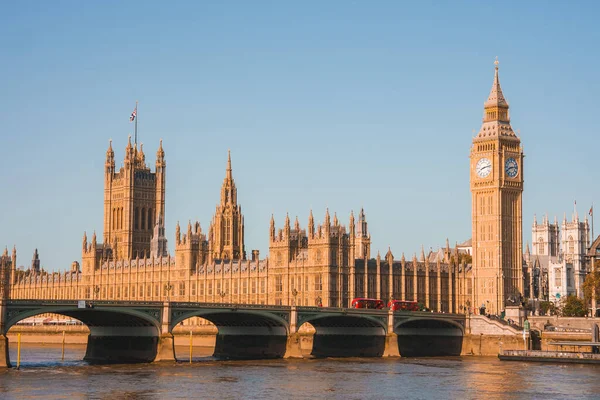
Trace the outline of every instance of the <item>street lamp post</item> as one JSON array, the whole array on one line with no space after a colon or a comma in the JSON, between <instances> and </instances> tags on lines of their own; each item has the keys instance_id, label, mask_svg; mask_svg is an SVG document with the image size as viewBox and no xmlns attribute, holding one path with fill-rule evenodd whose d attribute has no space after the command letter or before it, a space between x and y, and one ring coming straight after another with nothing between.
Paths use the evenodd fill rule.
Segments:
<instances>
[{"instance_id":1,"label":"street lamp post","mask_svg":"<svg viewBox=\"0 0 600 400\"><path fill-rule=\"evenodd\" d=\"M173 288L173 285L169 282L167 282L164 287L165 290L167 294L167 300L169 303L170 299L170 292Z\"/></svg>"},{"instance_id":2,"label":"street lamp post","mask_svg":"<svg viewBox=\"0 0 600 400\"><path fill-rule=\"evenodd\" d=\"M296 288L293 288L291 293L293 297L293 301L292 305L295 306L296 306L296 297L298 294L298 290L297 292Z\"/></svg>"},{"instance_id":3,"label":"street lamp post","mask_svg":"<svg viewBox=\"0 0 600 400\"><path fill-rule=\"evenodd\" d=\"M100 288L97 284L93 289L94 295L94 300L97 300L98 294L100 292Z\"/></svg>"},{"instance_id":4,"label":"street lamp post","mask_svg":"<svg viewBox=\"0 0 600 400\"><path fill-rule=\"evenodd\" d=\"M316 299L316 304L318 307L322 307L322 300L320 296L319 295Z\"/></svg>"},{"instance_id":5,"label":"street lamp post","mask_svg":"<svg viewBox=\"0 0 600 400\"><path fill-rule=\"evenodd\" d=\"M221 291L220 293L219 291L219 295L221 298L221 302L224 302L224 297L225 297L227 293L225 291Z\"/></svg>"}]
</instances>

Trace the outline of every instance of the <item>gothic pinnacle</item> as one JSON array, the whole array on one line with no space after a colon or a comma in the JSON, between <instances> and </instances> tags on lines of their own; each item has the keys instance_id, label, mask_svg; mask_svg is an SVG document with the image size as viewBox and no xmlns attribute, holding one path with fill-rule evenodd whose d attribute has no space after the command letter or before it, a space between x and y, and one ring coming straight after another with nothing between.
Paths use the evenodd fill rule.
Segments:
<instances>
[{"instance_id":1,"label":"gothic pinnacle","mask_svg":"<svg viewBox=\"0 0 600 400\"><path fill-rule=\"evenodd\" d=\"M227 171L227 179L230 180L232 179L232 173L231 160L230 149L228 149L228 155L227 168L226 173Z\"/></svg>"}]
</instances>

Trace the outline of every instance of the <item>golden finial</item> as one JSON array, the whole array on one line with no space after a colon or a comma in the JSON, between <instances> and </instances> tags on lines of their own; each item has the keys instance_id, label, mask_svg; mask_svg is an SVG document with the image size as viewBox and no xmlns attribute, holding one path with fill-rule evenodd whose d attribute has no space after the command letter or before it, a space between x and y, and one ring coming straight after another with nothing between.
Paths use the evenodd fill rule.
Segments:
<instances>
[{"instance_id":1,"label":"golden finial","mask_svg":"<svg viewBox=\"0 0 600 400\"><path fill-rule=\"evenodd\" d=\"M498 68L499 63L498 58L498 56L496 56L494 63L496 68Z\"/></svg>"}]
</instances>

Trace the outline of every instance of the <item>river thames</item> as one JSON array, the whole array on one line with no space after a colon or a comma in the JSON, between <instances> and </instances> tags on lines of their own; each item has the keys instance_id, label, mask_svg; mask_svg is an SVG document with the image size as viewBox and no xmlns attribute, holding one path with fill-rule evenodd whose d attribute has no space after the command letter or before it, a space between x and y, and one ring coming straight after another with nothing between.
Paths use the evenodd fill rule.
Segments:
<instances>
[{"instance_id":1,"label":"river thames","mask_svg":"<svg viewBox=\"0 0 600 400\"><path fill-rule=\"evenodd\" d=\"M0 372L0 398L5 399L174 399L197 398L220 399L258 398L295 399L396 399L558 399L562 398L597 399L600 392L600 366L509 362L502 362L493 357L365 359L324 359L237 361L217 361L207 356L212 349L194 347L193 364L189 363L189 350L185 347L177 347L178 363L92 366L82 361L86 346L69 345L65 351L65 361L61 361L61 345L27 345L22 348L20 369L13 368ZM16 365L16 350L14 344L10 349L12 364Z\"/></svg>"}]
</instances>

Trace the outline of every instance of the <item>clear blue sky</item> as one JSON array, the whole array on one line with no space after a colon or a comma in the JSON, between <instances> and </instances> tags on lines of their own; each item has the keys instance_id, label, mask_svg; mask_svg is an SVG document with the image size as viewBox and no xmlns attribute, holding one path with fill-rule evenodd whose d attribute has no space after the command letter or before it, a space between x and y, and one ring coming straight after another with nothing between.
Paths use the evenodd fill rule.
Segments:
<instances>
[{"instance_id":1,"label":"clear blue sky","mask_svg":"<svg viewBox=\"0 0 600 400\"><path fill-rule=\"evenodd\" d=\"M529 241L533 214L570 215L576 198L582 217L595 199L600 209L600 192L595 175L600 144L598 122L600 8L597 2L487 2L313 1L133 2L24 1L2 3L0 15L0 124L1 146L0 245L17 246L19 263L28 266L34 247L39 249L43 265L47 270L67 269L73 260L80 260L82 232L103 231L103 164L109 138L113 139L116 159L121 162L132 125L128 120L136 99L140 101L138 129L149 163L153 166L159 139L163 137L167 163L166 221L170 252L174 250L175 221L199 220L206 230L213 214L225 172L227 149L231 148L234 176L246 225L246 250L257 249L267 255L269 218L273 212L280 228L288 211L306 226L310 208L321 222L328 206L346 225L350 211L365 206L375 253L391 247L396 257L429 248L468 239L471 234L468 156L473 133L480 128L483 106L492 84L494 56L499 56L501 85L511 106L512 127L520 133L525 152L524 241Z\"/></svg>"}]
</instances>

